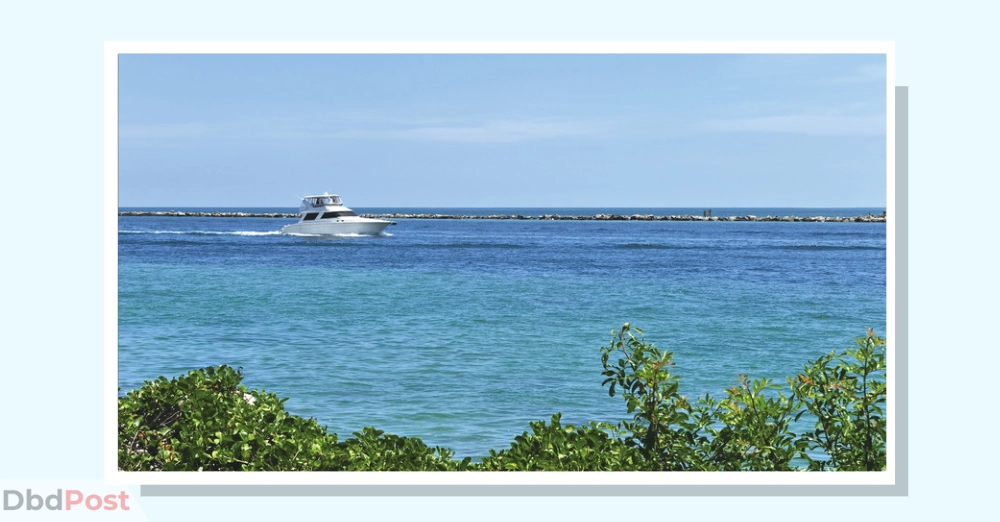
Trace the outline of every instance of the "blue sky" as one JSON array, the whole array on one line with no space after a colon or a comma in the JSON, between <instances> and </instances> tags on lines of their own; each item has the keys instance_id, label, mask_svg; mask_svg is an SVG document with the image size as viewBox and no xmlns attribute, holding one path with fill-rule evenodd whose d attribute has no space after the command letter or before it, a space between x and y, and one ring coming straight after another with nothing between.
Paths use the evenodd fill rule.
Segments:
<instances>
[{"instance_id":1,"label":"blue sky","mask_svg":"<svg viewBox=\"0 0 1000 522\"><path fill-rule=\"evenodd\" d=\"M119 206L296 206L301 195L327 191L343 195L348 206L369 207L884 207L886 198L886 62L882 55L188 55L121 55L119 61Z\"/></svg>"}]
</instances>

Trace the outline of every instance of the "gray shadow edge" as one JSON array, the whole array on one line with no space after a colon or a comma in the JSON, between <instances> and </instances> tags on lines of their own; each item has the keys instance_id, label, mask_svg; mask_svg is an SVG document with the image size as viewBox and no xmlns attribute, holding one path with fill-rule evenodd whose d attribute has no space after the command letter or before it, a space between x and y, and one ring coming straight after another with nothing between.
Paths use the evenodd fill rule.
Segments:
<instances>
[{"instance_id":1,"label":"gray shadow edge","mask_svg":"<svg viewBox=\"0 0 1000 522\"><path fill-rule=\"evenodd\" d=\"M908 382L908 199L908 86L895 86L895 184L896 215L892 217L896 232L895 243L896 260L895 265L896 298L895 305L896 334L895 369L896 382L895 391L896 410L892 412L895 416L895 488L899 490L895 495L907 497L909 484L908 407L909 390Z\"/></svg>"},{"instance_id":2,"label":"gray shadow edge","mask_svg":"<svg viewBox=\"0 0 1000 522\"><path fill-rule=\"evenodd\" d=\"M197 497L320 497L324 496L345 497L569 497L668 496L702 497L715 496L743 497L776 496L841 497L903 496L897 485L857 486L803 485L799 486L777 485L693 485L665 486L551 485L547 486L527 485L349 485L246 485L234 486L212 485L143 485L140 489L140 497L174 497L178 496Z\"/></svg>"}]
</instances>

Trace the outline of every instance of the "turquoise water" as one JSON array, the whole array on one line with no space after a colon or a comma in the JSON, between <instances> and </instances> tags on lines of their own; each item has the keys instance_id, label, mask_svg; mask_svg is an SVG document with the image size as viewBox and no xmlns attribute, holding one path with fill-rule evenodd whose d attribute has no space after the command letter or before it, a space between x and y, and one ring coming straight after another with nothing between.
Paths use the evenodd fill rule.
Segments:
<instances>
[{"instance_id":1,"label":"turquoise water","mask_svg":"<svg viewBox=\"0 0 1000 522\"><path fill-rule=\"evenodd\" d=\"M624 401L603 389L599 349L625 321L646 330L647 340L674 351L683 394L721 396L741 373L779 380L799 372L806 361L850 344L870 326L884 333L886 320L885 225L870 223L807 223L585 222L402 220L380 237L309 239L276 234L289 219L126 217L119 218L119 383L124 392L160 375L173 376L208 365L244 366L245 384L289 397L286 407L295 414L314 417L344 438L366 425L454 449L459 456L478 456L506 446L532 422L562 412L564 424L625 419ZM555 213L548 209L519 209L523 213ZM768 209L750 209L752 214L768 215ZM867 214L853 209L840 215Z\"/></svg>"}]
</instances>

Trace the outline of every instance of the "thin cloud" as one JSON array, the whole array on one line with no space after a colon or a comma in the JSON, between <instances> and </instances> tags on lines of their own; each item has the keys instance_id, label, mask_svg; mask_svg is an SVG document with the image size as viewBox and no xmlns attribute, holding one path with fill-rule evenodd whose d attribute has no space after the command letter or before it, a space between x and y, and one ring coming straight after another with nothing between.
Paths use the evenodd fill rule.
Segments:
<instances>
[{"instance_id":1,"label":"thin cloud","mask_svg":"<svg viewBox=\"0 0 1000 522\"><path fill-rule=\"evenodd\" d=\"M867 64L859 67L857 73L859 77L871 80L885 80L887 75L885 64Z\"/></svg>"},{"instance_id":2,"label":"thin cloud","mask_svg":"<svg viewBox=\"0 0 1000 522\"><path fill-rule=\"evenodd\" d=\"M846 74L829 78L823 81L824 83L841 84L850 84L874 82L885 82L887 75L886 65L883 63L871 63L864 64L850 71Z\"/></svg>"},{"instance_id":3,"label":"thin cloud","mask_svg":"<svg viewBox=\"0 0 1000 522\"><path fill-rule=\"evenodd\" d=\"M257 122L235 123L192 123L120 126L119 138L139 140L174 140L219 138L238 139L356 139L466 143L511 143L593 135L601 132L597 126L586 123L533 119L529 120L498 120L472 124L437 121L412 122L408 124L401 122L375 128L357 128L342 130L332 128L345 122L327 121L275 121L268 123Z\"/></svg>"},{"instance_id":4,"label":"thin cloud","mask_svg":"<svg viewBox=\"0 0 1000 522\"><path fill-rule=\"evenodd\" d=\"M219 126L205 123L172 123L168 124L140 125L119 125L119 138L132 139L170 139L201 138L210 137L219 133Z\"/></svg>"},{"instance_id":5,"label":"thin cloud","mask_svg":"<svg viewBox=\"0 0 1000 522\"><path fill-rule=\"evenodd\" d=\"M835 116L813 115L788 115L740 119L714 120L705 122L703 126L706 130L724 132L779 133L814 135L853 135L857 136L884 135L886 131L885 116Z\"/></svg>"},{"instance_id":6,"label":"thin cloud","mask_svg":"<svg viewBox=\"0 0 1000 522\"><path fill-rule=\"evenodd\" d=\"M337 133L333 136L344 138L469 143L505 143L531 141L590 135L597 133L597 129L590 125L577 123L533 120L501 120L472 125L445 125L423 126L404 129L356 130Z\"/></svg>"}]
</instances>

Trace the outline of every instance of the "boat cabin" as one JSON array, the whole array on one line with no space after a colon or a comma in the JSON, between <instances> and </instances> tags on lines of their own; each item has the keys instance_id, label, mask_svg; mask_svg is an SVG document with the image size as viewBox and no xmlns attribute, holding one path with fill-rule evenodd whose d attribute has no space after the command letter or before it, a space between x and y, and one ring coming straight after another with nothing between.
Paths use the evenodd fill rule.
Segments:
<instances>
[{"instance_id":1,"label":"boat cabin","mask_svg":"<svg viewBox=\"0 0 1000 522\"><path fill-rule=\"evenodd\" d=\"M343 203L339 195L329 194L324 193L323 195L309 196L304 197L300 206L300 211L303 215L301 221L313 221L319 219L325 219L338 218L348 216L356 216L355 212L348 208L343 206Z\"/></svg>"}]
</instances>

